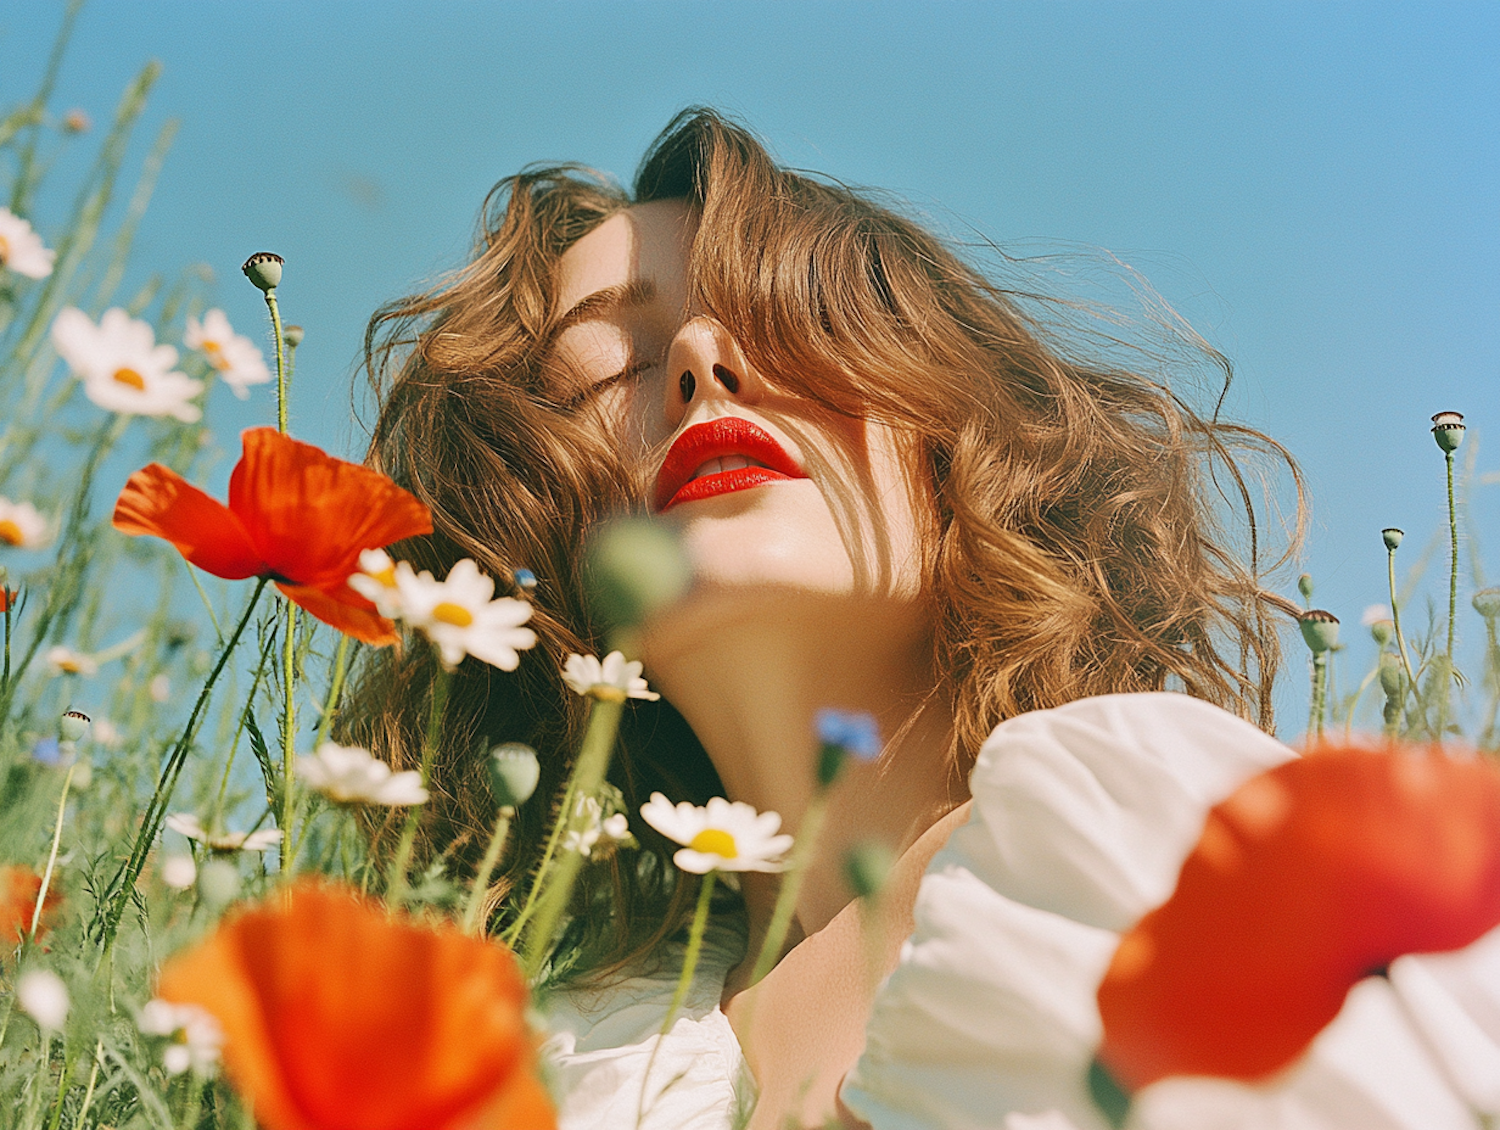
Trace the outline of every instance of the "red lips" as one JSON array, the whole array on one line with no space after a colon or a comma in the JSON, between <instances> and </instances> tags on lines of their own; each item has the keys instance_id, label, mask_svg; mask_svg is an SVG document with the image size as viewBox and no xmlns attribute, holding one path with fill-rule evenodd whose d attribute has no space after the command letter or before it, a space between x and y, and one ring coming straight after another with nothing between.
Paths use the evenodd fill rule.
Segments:
<instances>
[{"instance_id":1,"label":"red lips","mask_svg":"<svg viewBox=\"0 0 1500 1130\"><path fill-rule=\"evenodd\" d=\"M743 418L727 416L692 426L682 433L672 445L658 474L652 507L659 513L679 504L760 486L771 482L806 478L805 473L765 430ZM694 473L710 460L737 455L765 464L721 471L693 478Z\"/></svg>"}]
</instances>

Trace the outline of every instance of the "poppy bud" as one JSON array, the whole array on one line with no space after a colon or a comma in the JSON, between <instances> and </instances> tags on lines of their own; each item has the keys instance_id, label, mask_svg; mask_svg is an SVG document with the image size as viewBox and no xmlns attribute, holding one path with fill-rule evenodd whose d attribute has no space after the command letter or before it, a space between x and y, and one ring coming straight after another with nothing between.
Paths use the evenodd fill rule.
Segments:
<instances>
[{"instance_id":1,"label":"poppy bud","mask_svg":"<svg viewBox=\"0 0 1500 1130\"><path fill-rule=\"evenodd\" d=\"M275 290L281 281L284 258L272 252L258 252L251 256L242 266L242 271L253 284L264 292Z\"/></svg>"},{"instance_id":2,"label":"poppy bud","mask_svg":"<svg viewBox=\"0 0 1500 1130\"><path fill-rule=\"evenodd\" d=\"M284 342L290 347L295 348L301 344L304 339L304 329L299 325L286 325L283 329L282 334Z\"/></svg>"},{"instance_id":3,"label":"poppy bud","mask_svg":"<svg viewBox=\"0 0 1500 1130\"><path fill-rule=\"evenodd\" d=\"M1489 621L1500 616L1500 587L1490 587L1476 591L1472 598L1472 605L1476 612Z\"/></svg>"},{"instance_id":4,"label":"poppy bud","mask_svg":"<svg viewBox=\"0 0 1500 1130\"><path fill-rule=\"evenodd\" d=\"M1401 543L1404 537L1404 532L1398 528L1386 528L1382 530L1383 542L1388 550L1393 551L1397 549Z\"/></svg>"},{"instance_id":5,"label":"poppy bud","mask_svg":"<svg viewBox=\"0 0 1500 1130\"><path fill-rule=\"evenodd\" d=\"M1331 650L1337 645L1339 620L1334 616L1325 610L1312 609L1299 616L1299 624L1303 637L1309 648L1315 655Z\"/></svg>"},{"instance_id":6,"label":"poppy bud","mask_svg":"<svg viewBox=\"0 0 1500 1130\"><path fill-rule=\"evenodd\" d=\"M1384 655L1381 660L1379 668L1379 678L1382 689L1388 699L1398 700L1404 695L1406 686L1406 676L1399 660L1395 655Z\"/></svg>"},{"instance_id":7,"label":"poppy bud","mask_svg":"<svg viewBox=\"0 0 1500 1130\"><path fill-rule=\"evenodd\" d=\"M534 750L522 743L505 743L490 750L488 765L491 789L498 806L502 808L517 808L532 796L539 781L539 762Z\"/></svg>"},{"instance_id":8,"label":"poppy bud","mask_svg":"<svg viewBox=\"0 0 1500 1130\"><path fill-rule=\"evenodd\" d=\"M867 898L877 895L885 885L895 861L891 849L885 844L877 840L866 840L855 845L848 850L844 858L844 874L849 887L858 898Z\"/></svg>"},{"instance_id":9,"label":"poppy bud","mask_svg":"<svg viewBox=\"0 0 1500 1130\"><path fill-rule=\"evenodd\" d=\"M1313 579L1310 574L1305 572L1300 574L1297 580L1297 587L1300 594L1306 599L1310 599L1314 590L1314 584Z\"/></svg>"},{"instance_id":10,"label":"poppy bud","mask_svg":"<svg viewBox=\"0 0 1500 1130\"><path fill-rule=\"evenodd\" d=\"M1433 425L1431 430L1438 445L1444 452L1450 454L1460 446L1465 429L1462 414L1455 412L1440 412L1432 417Z\"/></svg>"},{"instance_id":11,"label":"poppy bud","mask_svg":"<svg viewBox=\"0 0 1500 1130\"><path fill-rule=\"evenodd\" d=\"M1379 646L1383 648L1388 644L1393 637L1393 621L1383 618L1373 622L1370 627L1372 637Z\"/></svg>"},{"instance_id":12,"label":"poppy bud","mask_svg":"<svg viewBox=\"0 0 1500 1130\"><path fill-rule=\"evenodd\" d=\"M692 569L675 532L662 522L643 518L630 518L609 523L598 532L587 549L586 576L593 606L605 621L616 627L632 627L683 595L692 581Z\"/></svg>"}]
</instances>

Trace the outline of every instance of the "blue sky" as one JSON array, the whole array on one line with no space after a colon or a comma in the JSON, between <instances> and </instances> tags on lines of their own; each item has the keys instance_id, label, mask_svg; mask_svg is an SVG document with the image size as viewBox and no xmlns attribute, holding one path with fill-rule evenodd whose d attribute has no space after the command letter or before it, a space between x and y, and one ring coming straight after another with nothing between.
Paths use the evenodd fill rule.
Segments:
<instances>
[{"instance_id":1,"label":"blue sky","mask_svg":"<svg viewBox=\"0 0 1500 1130\"><path fill-rule=\"evenodd\" d=\"M138 146L169 116L184 122L138 244L137 275L206 261L220 277L215 296L237 325L259 334L262 306L235 268L251 250L274 249L288 258L282 308L309 331L299 362L293 431L346 455L361 449L349 412L352 367L369 312L462 261L481 199L494 181L531 161L576 159L628 178L648 140L686 103L709 103L742 117L789 163L888 191L963 239L978 233L1017 253L1066 252L1081 278L1112 256L1139 272L1237 366L1229 411L1283 441L1302 463L1312 490L1312 526L1303 564L1318 580L1317 603L1333 609L1359 639L1358 614L1385 593L1381 526L1402 525L1419 548L1442 520L1442 460L1425 429L1431 413L1452 408L1467 413L1482 475L1500 465L1500 8L1487 4L837 3L232 3L95 1L84 10L56 101L106 119L127 79L150 57L165 64ZM0 6L0 102L30 94L62 5L34 0ZM1500 572L1500 482L1475 488L1473 514L1493 575ZM224 397L210 411L224 433L271 417L264 392L246 408ZM1481 624L1470 616L1462 630L1477 647Z\"/></svg>"}]
</instances>

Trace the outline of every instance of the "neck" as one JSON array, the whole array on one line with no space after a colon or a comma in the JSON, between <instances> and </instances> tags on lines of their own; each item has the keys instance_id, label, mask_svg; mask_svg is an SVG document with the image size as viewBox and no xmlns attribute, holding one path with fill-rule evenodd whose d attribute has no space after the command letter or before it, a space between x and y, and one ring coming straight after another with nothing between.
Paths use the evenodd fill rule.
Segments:
<instances>
[{"instance_id":1,"label":"neck","mask_svg":"<svg viewBox=\"0 0 1500 1130\"><path fill-rule=\"evenodd\" d=\"M797 836L817 795L815 714L825 707L873 713L888 744L873 763L850 762L826 796L825 819L798 899L794 937L818 932L852 897L843 877L843 858L850 847L873 838L899 854L967 795L964 782L950 771L951 711L944 689L934 689L930 639L924 618L911 605L780 591L753 602L710 593L698 595L673 614L670 625L653 625L642 646L653 683L685 717L711 758L729 798L781 814L783 830ZM774 905L779 883L777 876L751 873L743 877L754 953Z\"/></svg>"}]
</instances>

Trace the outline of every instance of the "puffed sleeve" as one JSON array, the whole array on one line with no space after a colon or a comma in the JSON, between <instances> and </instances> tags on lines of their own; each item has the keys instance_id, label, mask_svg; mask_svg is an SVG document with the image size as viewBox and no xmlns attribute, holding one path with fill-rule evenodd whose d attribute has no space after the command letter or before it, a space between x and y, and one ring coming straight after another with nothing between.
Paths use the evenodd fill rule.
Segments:
<instances>
[{"instance_id":1,"label":"puffed sleeve","mask_svg":"<svg viewBox=\"0 0 1500 1130\"><path fill-rule=\"evenodd\" d=\"M972 814L927 868L915 907L916 929L875 1002L864 1053L840 1090L844 1103L877 1130L1103 1130L1107 1125L1087 1094L1086 1074L1102 1032L1094 994L1124 929L1169 897L1209 810L1249 777L1296 755L1245 721L1188 696L1162 693L1097 697L1002 723L982 748L971 780ZM1165 1079L1138 1095L1129 1126L1152 1130L1479 1130L1477 1111L1500 1099L1500 938L1493 936L1456 955L1400 959L1386 978L1363 981L1302 1060L1274 1081L1254 1087L1206 1079Z\"/></svg>"}]
</instances>

